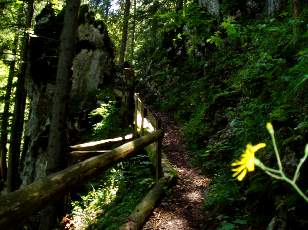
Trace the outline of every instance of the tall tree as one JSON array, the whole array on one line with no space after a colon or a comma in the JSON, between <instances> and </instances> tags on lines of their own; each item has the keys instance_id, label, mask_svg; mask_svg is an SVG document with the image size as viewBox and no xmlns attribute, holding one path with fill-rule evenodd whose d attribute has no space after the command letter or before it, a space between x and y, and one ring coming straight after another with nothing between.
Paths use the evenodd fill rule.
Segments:
<instances>
[{"instance_id":1,"label":"tall tree","mask_svg":"<svg viewBox=\"0 0 308 230\"><path fill-rule=\"evenodd\" d=\"M12 52L14 59L10 61L9 66L9 71L5 96L4 103L4 110L2 116L1 128L0 143L0 156L1 160L0 165L0 179L6 180L7 174L7 167L6 163L7 151L6 145L8 141L8 133L9 115L10 101L12 88L13 84L13 80L15 72L15 67L16 59L15 59L17 47L18 39L18 34L15 34L15 38L14 39Z\"/></svg>"},{"instance_id":2,"label":"tall tree","mask_svg":"<svg viewBox=\"0 0 308 230\"><path fill-rule=\"evenodd\" d=\"M47 152L47 164L46 173L47 175L57 171L62 167L64 159L63 151L65 146L66 132L65 133L66 128L67 106L69 100L70 84L71 70L74 54L75 37L78 23L78 14L80 6L80 0L67 0L64 19L64 23L60 41L60 51L57 69L56 82L56 87L54 97L48 143ZM56 218L56 204L52 203L42 212L41 217L40 229L50 229L54 226Z\"/></svg>"},{"instance_id":3,"label":"tall tree","mask_svg":"<svg viewBox=\"0 0 308 230\"><path fill-rule=\"evenodd\" d=\"M300 16L301 8L301 1L299 0L293 0L293 16L294 18L298 18Z\"/></svg>"},{"instance_id":4,"label":"tall tree","mask_svg":"<svg viewBox=\"0 0 308 230\"><path fill-rule=\"evenodd\" d=\"M136 25L136 13L137 11L136 0L133 0L133 10L132 25L131 42L131 60L134 60L134 55L135 41Z\"/></svg>"},{"instance_id":5,"label":"tall tree","mask_svg":"<svg viewBox=\"0 0 308 230\"><path fill-rule=\"evenodd\" d=\"M294 19L298 19L300 17L301 9L301 0L292 0L292 4L293 14ZM299 24L295 23L293 27L293 44L296 44L300 35L300 28Z\"/></svg>"},{"instance_id":6,"label":"tall tree","mask_svg":"<svg viewBox=\"0 0 308 230\"><path fill-rule=\"evenodd\" d=\"M125 59L125 55L127 42L128 36L128 27L130 11L130 4L131 6L130 0L126 0L125 2L124 15L123 22L122 37L120 50L119 57L119 63L122 65Z\"/></svg>"},{"instance_id":7,"label":"tall tree","mask_svg":"<svg viewBox=\"0 0 308 230\"><path fill-rule=\"evenodd\" d=\"M19 70L17 83L15 100L14 113L12 124L11 136L9 153L8 170L7 181L8 191L15 191L18 187L19 179L18 173L20 152L20 148L23 130L24 116L26 98L25 83L26 73L27 67L27 63L29 44L28 45L29 38L28 29L31 28L31 24L33 16L34 8L34 0L28 0L27 2L26 15L25 28L23 36L21 40L20 66Z\"/></svg>"}]
</instances>

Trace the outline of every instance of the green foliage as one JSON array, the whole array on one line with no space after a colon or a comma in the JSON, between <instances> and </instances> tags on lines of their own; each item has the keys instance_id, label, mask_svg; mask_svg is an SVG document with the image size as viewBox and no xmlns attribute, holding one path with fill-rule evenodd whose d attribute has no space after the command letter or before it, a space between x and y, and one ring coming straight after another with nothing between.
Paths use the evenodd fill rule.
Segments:
<instances>
[{"instance_id":1,"label":"green foliage","mask_svg":"<svg viewBox=\"0 0 308 230\"><path fill-rule=\"evenodd\" d=\"M222 222L221 225L216 229L219 230L234 230L235 228L234 224L226 222Z\"/></svg>"},{"instance_id":2,"label":"green foliage","mask_svg":"<svg viewBox=\"0 0 308 230\"><path fill-rule=\"evenodd\" d=\"M109 230L118 229L138 203L153 185L155 182L153 167L146 152L142 151L137 153L133 156L123 161L108 169L97 178L91 181L81 189L80 193L73 196L74 200L71 203L71 211L70 215L72 219L71 223L78 229L104 229ZM91 112L90 116L92 121L98 121L93 125L92 136L99 139L114 137L121 134L127 134L128 130L119 126L118 117L118 109L115 103L113 94L107 90L103 90L98 96L101 106Z\"/></svg>"},{"instance_id":3,"label":"green foliage","mask_svg":"<svg viewBox=\"0 0 308 230\"><path fill-rule=\"evenodd\" d=\"M241 207L244 203L245 199L240 192L239 188L235 181L230 177L228 172L222 171L215 174L214 178L209 187L205 195L206 199L204 204L207 215L211 216L215 216L212 225L217 226L215 229L240 229L247 226L248 222L246 218L247 218ZM213 226L210 228L214 229L215 228Z\"/></svg>"},{"instance_id":4,"label":"green foliage","mask_svg":"<svg viewBox=\"0 0 308 230\"><path fill-rule=\"evenodd\" d=\"M296 25L303 29L294 43L294 30L295 22L287 11L280 11L277 17L263 18L260 13L257 18L249 19L263 7L264 3L256 3L255 8L247 7L248 1L223 1L221 10L223 14L222 18L212 16L195 4L187 4L184 14L175 11L162 13L158 10L159 17L155 25L165 25L160 29L156 28L144 35L146 39L138 56L137 68L142 79L141 85L154 90L157 100L155 104L170 112L183 128L186 140L192 152L191 156L206 172L216 175L206 197L206 206L209 211L213 208L220 210L211 212L227 217L215 220L218 228L238 229L240 224L233 221L238 219L233 208L231 212L226 205L230 204L239 209L239 213L245 217L243 224L266 227L278 211L277 203L272 200L282 200L283 194L293 197L290 191L285 189L280 183L266 184L266 178L257 172L252 180L243 185L236 192L236 185L229 174L221 175L229 170L231 160L240 156L245 145L251 142L259 143L267 135L264 126L267 121L272 121L277 130L277 135L285 151L282 154L283 163L290 174L294 169L294 165L301 157L301 152L307 138L307 69L308 64L307 57L307 6L303 11L302 18L296 20ZM265 198L267 202L266 211L259 207L250 195L260 193L259 199ZM302 210L301 205L293 200L292 204L285 201L283 208L285 214L288 207L293 208L297 214ZM272 164L275 159L272 155L264 155L259 155L265 163ZM171 47L165 40L159 40L155 35L168 35L173 42ZM238 9L243 16L229 17L226 11L236 16ZM307 176L303 173L300 181L305 185ZM302 227L302 220L298 220L298 227ZM251 212L255 213L253 218L247 216ZM174 49L174 55L168 55ZM145 71L145 65L150 67ZM181 48L178 43L184 44Z\"/></svg>"},{"instance_id":5,"label":"green foliage","mask_svg":"<svg viewBox=\"0 0 308 230\"><path fill-rule=\"evenodd\" d=\"M206 195L205 206L208 209L216 208L220 209L224 209L231 208L235 201L239 199L240 193L239 195L239 190L237 185L233 179L229 177L229 173L221 171L221 172L217 173L209 188Z\"/></svg>"},{"instance_id":6,"label":"green foliage","mask_svg":"<svg viewBox=\"0 0 308 230\"><path fill-rule=\"evenodd\" d=\"M208 43L213 44L217 47L221 47L223 43L223 39L221 37L221 32L219 31L217 31L213 34L215 35L213 35L209 38L207 40Z\"/></svg>"},{"instance_id":7,"label":"green foliage","mask_svg":"<svg viewBox=\"0 0 308 230\"><path fill-rule=\"evenodd\" d=\"M202 139L205 138L205 134L204 132L206 129L206 125L204 122L205 106L206 105L202 104L198 106L197 105L196 110L187 124L185 125L184 130L187 136L187 140L191 147L198 146L199 143L203 141Z\"/></svg>"},{"instance_id":8,"label":"green foliage","mask_svg":"<svg viewBox=\"0 0 308 230\"><path fill-rule=\"evenodd\" d=\"M228 216L222 216L222 220L220 224L217 228L217 230L231 230L238 229L243 227L247 224L247 220L244 220L240 218L240 217L234 220Z\"/></svg>"},{"instance_id":9,"label":"green foliage","mask_svg":"<svg viewBox=\"0 0 308 230\"><path fill-rule=\"evenodd\" d=\"M237 27L236 22L234 17L228 16L230 17L225 18L221 24L220 23L220 28L222 28L226 33L228 38L230 39L234 39L238 37L239 35L239 33L237 31ZM224 43L224 39L222 37L222 31L215 31L214 34L209 37L206 41L211 44L213 44L218 48L222 47Z\"/></svg>"},{"instance_id":10,"label":"green foliage","mask_svg":"<svg viewBox=\"0 0 308 230\"><path fill-rule=\"evenodd\" d=\"M119 110L116 106L114 101L110 101L106 103L103 103L97 108L90 113L90 117L101 120L97 123L93 125L93 129L92 134L93 137L99 139L106 138L114 136L114 134L115 130L119 130L119 124L117 114Z\"/></svg>"},{"instance_id":11,"label":"green foliage","mask_svg":"<svg viewBox=\"0 0 308 230\"><path fill-rule=\"evenodd\" d=\"M230 17L230 16L226 18L225 18L223 22L221 23L221 27L225 29L227 34L229 37L233 37L237 35L238 33L237 34L237 29L235 23L236 22L234 17Z\"/></svg>"},{"instance_id":12,"label":"green foliage","mask_svg":"<svg viewBox=\"0 0 308 230\"><path fill-rule=\"evenodd\" d=\"M72 208L71 215L74 220L77 224L79 221L78 227L86 228L88 226L96 222L97 215L101 214L102 210L106 207L116 198L116 194L121 183L122 173L118 168L110 168L99 178L95 181L90 182L87 186L84 194L80 194L80 199L72 202Z\"/></svg>"},{"instance_id":13,"label":"green foliage","mask_svg":"<svg viewBox=\"0 0 308 230\"><path fill-rule=\"evenodd\" d=\"M108 230L117 229L125 220L155 181L153 177L152 166L146 154L144 153L139 153L139 154L126 160L107 170L97 179L88 183L83 190L82 194L79 194L80 198L72 202L72 208L71 215L73 220L72 223L79 229L104 229Z\"/></svg>"}]
</instances>

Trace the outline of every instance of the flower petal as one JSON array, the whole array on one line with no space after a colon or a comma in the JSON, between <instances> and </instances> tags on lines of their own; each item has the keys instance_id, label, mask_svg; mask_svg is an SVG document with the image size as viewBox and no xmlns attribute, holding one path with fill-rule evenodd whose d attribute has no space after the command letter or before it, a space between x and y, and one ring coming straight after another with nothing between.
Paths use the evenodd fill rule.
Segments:
<instances>
[{"instance_id":1,"label":"flower petal","mask_svg":"<svg viewBox=\"0 0 308 230\"><path fill-rule=\"evenodd\" d=\"M267 145L264 143L260 143L256 145L253 145L249 143L249 144L246 145L246 149L244 150L242 156L241 154L240 160L238 160L232 163L231 166L235 167L231 170L234 172L232 176L237 178L241 182L247 173L248 172L254 171L255 167L255 152L262 148L263 148Z\"/></svg>"},{"instance_id":2,"label":"flower petal","mask_svg":"<svg viewBox=\"0 0 308 230\"><path fill-rule=\"evenodd\" d=\"M232 174L232 177L237 177L237 176L241 171L237 172L236 172Z\"/></svg>"},{"instance_id":3,"label":"flower petal","mask_svg":"<svg viewBox=\"0 0 308 230\"><path fill-rule=\"evenodd\" d=\"M239 176L236 178L240 181L242 181L245 176L247 172L246 168L245 170L243 170Z\"/></svg>"},{"instance_id":4,"label":"flower petal","mask_svg":"<svg viewBox=\"0 0 308 230\"><path fill-rule=\"evenodd\" d=\"M263 148L267 145L264 143L259 143L259 144L252 146L253 153L254 152L255 152L262 148Z\"/></svg>"},{"instance_id":5,"label":"flower petal","mask_svg":"<svg viewBox=\"0 0 308 230\"><path fill-rule=\"evenodd\" d=\"M231 166L235 166L242 165L242 162L240 161L236 161L232 163Z\"/></svg>"},{"instance_id":6,"label":"flower petal","mask_svg":"<svg viewBox=\"0 0 308 230\"><path fill-rule=\"evenodd\" d=\"M240 172L246 168L246 166L244 165L242 165L236 168L232 169L232 171L236 171Z\"/></svg>"}]
</instances>

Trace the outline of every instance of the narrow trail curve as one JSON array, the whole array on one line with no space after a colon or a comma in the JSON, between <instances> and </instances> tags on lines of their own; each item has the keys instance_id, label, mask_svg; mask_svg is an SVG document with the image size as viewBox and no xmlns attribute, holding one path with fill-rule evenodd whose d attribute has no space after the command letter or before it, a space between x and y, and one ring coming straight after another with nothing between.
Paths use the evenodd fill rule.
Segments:
<instances>
[{"instance_id":1,"label":"narrow trail curve","mask_svg":"<svg viewBox=\"0 0 308 230\"><path fill-rule=\"evenodd\" d=\"M172 165L176 170L178 174L178 179L176 185L172 188L171 195L163 198L158 207L156 207L143 228L143 230L198 230L205 229L206 218L202 210L203 204L204 193L210 181L210 179L205 176L200 174L200 170L192 167L188 161L188 152L183 140L183 136L181 130L177 127L173 121L172 122L166 113L156 112L156 115L161 118L165 131L165 135L163 141L163 151L167 156Z\"/></svg>"}]
</instances>

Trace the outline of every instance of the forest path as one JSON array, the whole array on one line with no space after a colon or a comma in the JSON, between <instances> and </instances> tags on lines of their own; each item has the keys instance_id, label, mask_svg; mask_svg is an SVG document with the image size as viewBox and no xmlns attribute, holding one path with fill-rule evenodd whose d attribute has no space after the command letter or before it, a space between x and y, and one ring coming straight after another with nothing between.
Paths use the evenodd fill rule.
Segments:
<instances>
[{"instance_id":1,"label":"forest path","mask_svg":"<svg viewBox=\"0 0 308 230\"><path fill-rule=\"evenodd\" d=\"M159 112L155 112L156 115L161 118L165 134L163 141L163 151L178 174L177 184L173 187L170 195L165 197L155 209L144 226L142 230L164 230L188 230L199 229L197 230L205 229L206 218L202 210L203 206L204 193L210 181L210 179L205 176L200 174L201 171L191 166L188 160L188 151L183 139L183 135L180 129L176 125L168 116L168 114Z\"/></svg>"}]
</instances>

